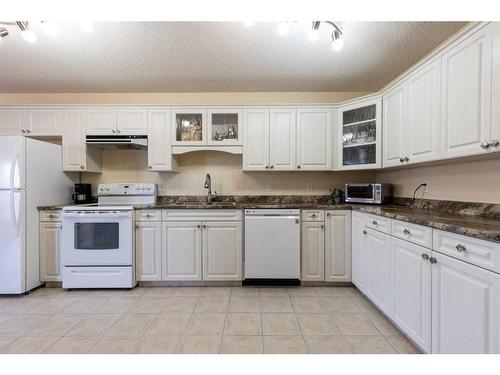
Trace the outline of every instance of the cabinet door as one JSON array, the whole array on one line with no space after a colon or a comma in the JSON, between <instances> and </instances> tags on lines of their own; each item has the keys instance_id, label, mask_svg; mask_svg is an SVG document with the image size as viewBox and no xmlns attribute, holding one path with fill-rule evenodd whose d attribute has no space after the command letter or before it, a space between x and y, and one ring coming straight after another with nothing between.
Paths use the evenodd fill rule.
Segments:
<instances>
[{"instance_id":1,"label":"cabinet door","mask_svg":"<svg viewBox=\"0 0 500 375\"><path fill-rule=\"evenodd\" d=\"M384 167L388 167L403 164L405 155L405 152L403 139L406 135L404 134L405 118L405 102L406 100L405 85L403 84L394 88L383 96L383 121L384 133L383 131L384 143L383 151L384 157Z\"/></svg>"},{"instance_id":2,"label":"cabinet door","mask_svg":"<svg viewBox=\"0 0 500 375\"><path fill-rule=\"evenodd\" d=\"M332 210L326 212L325 227L326 225L325 244L325 281L351 282L351 211Z\"/></svg>"},{"instance_id":3,"label":"cabinet door","mask_svg":"<svg viewBox=\"0 0 500 375\"><path fill-rule=\"evenodd\" d=\"M324 222L302 222L301 257L302 261L301 268L301 281L325 281L325 239Z\"/></svg>"},{"instance_id":4,"label":"cabinet door","mask_svg":"<svg viewBox=\"0 0 500 375\"><path fill-rule=\"evenodd\" d=\"M438 253L433 251L432 256L436 259L436 263L432 265L432 353L495 353L500 354L500 275Z\"/></svg>"},{"instance_id":5,"label":"cabinet door","mask_svg":"<svg viewBox=\"0 0 500 375\"><path fill-rule=\"evenodd\" d=\"M148 113L147 109L139 108L128 108L124 109L117 109L117 133L121 135L147 135L148 119Z\"/></svg>"},{"instance_id":6,"label":"cabinet door","mask_svg":"<svg viewBox=\"0 0 500 375\"><path fill-rule=\"evenodd\" d=\"M242 113L241 109L216 108L218 109L212 109L207 111L208 129L208 144L217 146L230 145L242 145Z\"/></svg>"},{"instance_id":7,"label":"cabinet door","mask_svg":"<svg viewBox=\"0 0 500 375\"><path fill-rule=\"evenodd\" d=\"M207 136L206 111L205 109L197 108L178 108L172 110L172 145L194 146L207 144Z\"/></svg>"},{"instance_id":8,"label":"cabinet door","mask_svg":"<svg viewBox=\"0 0 500 375\"><path fill-rule=\"evenodd\" d=\"M152 171L172 171L171 130L171 114L169 110L165 109L151 109L149 112L148 127L148 169Z\"/></svg>"},{"instance_id":9,"label":"cabinet door","mask_svg":"<svg viewBox=\"0 0 500 375\"><path fill-rule=\"evenodd\" d=\"M492 99L491 104L492 108L491 127L491 133L489 142L493 145L500 141L500 22L493 22L493 59L492 66L493 64L492 75ZM500 151L500 144L490 147L489 150L494 151Z\"/></svg>"},{"instance_id":10,"label":"cabinet door","mask_svg":"<svg viewBox=\"0 0 500 375\"><path fill-rule=\"evenodd\" d=\"M162 224L162 280L176 280L180 281L191 280L202 280L202 271L201 224L192 222L184 222L180 223L174 222L166 222Z\"/></svg>"},{"instance_id":11,"label":"cabinet door","mask_svg":"<svg viewBox=\"0 0 500 375\"><path fill-rule=\"evenodd\" d=\"M39 237L40 259L40 281L61 281L61 265L60 261L61 241L61 222L42 222L40 225Z\"/></svg>"},{"instance_id":12,"label":"cabinet door","mask_svg":"<svg viewBox=\"0 0 500 375\"><path fill-rule=\"evenodd\" d=\"M161 247L161 222L136 222L136 277L138 281L154 281L161 280L162 276L161 271Z\"/></svg>"},{"instance_id":13,"label":"cabinet door","mask_svg":"<svg viewBox=\"0 0 500 375\"><path fill-rule=\"evenodd\" d=\"M2 109L0 112L0 135L21 135L25 128L25 113L23 110L11 109Z\"/></svg>"},{"instance_id":14,"label":"cabinet door","mask_svg":"<svg viewBox=\"0 0 500 375\"><path fill-rule=\"evenodd\" d=\"M405 144L405 155L408 159L407 164L428 161L438 159L440 148L439 138L440 132L440 118L441 64L441 59L436 59L420 69L407 79L407 100L405 132L402 136Z\"/></svg>"},{"instance_id":15,"label":"cabinet door","mask_svg":"<svg viewBox=\"0 0 500 375\"><path fill-rule=\"evenodd\" d=\"M331 170L333 162L332 146L333 142L332 127L332 111L328 108L299 108L297 111L297 169L304 170Z\"/></svg>"},{"instance_id":16,"label":"cabinet door","mask_svg":"<svg viewBox=\"0 0 500 375\"><path fill-rule=\"evenodd\" d=\"M367 233L366 237L367 253L368 254L367 261L369 269L367 284L367 295L373 303L374 303L387 315L391 315L391 300L393 287L392 282L392 275L391 273L393 269L391 251L391 236L371 229L366 229Z\"/></svg>"},{"instance_id":17,"label":"cabinet door","mask_svg":"<svg viewBox=\"0 0 500 375\"><path fill-rule=\"evenodd\" d=\"M241 222L208 222L202 224L203 273L203 280L211 281L222 280L230 281L231 280L237 281L242 279L242 226Z\"/></svg>"},{"instance_id":18,"label":"cabinet door","mask_svg":"<svg viewBox=\"0 0 500 375\"><path fill-rule=\"evenodd\" d=\"M269 166L270 138L269 140L269 109L246 109L243 114L243 170L267 170Z\"/></svg>"},{"instance_id":19,"label":"cabinet door","mask_svg":"<svg viewBox=\"0 0 500 375\"><path fill-rule=\"evenodd\" d=\"M274 109L270 110L270 164L269 168L272 170L294 170L296 166L296 159L295 155L296 145L296 110L293 108L285 108L283 109Z\"/></svg>"},{"instance_id":20,"label":"cabinet door","mask_svg":"<svg viewBox=\"0 0 500 375\"><path fill-rule=\"evenodd\" d=\"M29 135L46 136L59 136L62 134L61 127L61 110L57 109L37 109L33 110L26 110L26 128Z\"/></svg>"},{"instance_id":21,"label":"cabinet door","mask_svg":"<svg viewBox=\"0 0 500 375\"><path fill-rule=\"evenodd\" d=\"M492 25L489 24L459 43L442 56L442 71L441 152L443 157L455 157L486 152L479 146L483 142L490 142L490 128L492 53Z\"/></svg>"},{"instance_id":22,"label":"cabinet door","mask_svg":"<svg viewBox=\"0 0 500 375\"><path fill-rule=\"evenodd\" d=\"M368 275L369 270L368 263L367 245L366 244L367 233L364 222L365 218L363 214L356 212L352 212L352 225L351 229L352 235L352 279L353 284L364 293L366 294L367 289Z\"/></svg>"},{"instance_id":23,"label":"cabinet door","mask_svg":"<svg viewBox=\"0 0 500 375\"><path fill-rule=\"evenodd\" d=\"M81 171L86 170L86 146L85 142L86 128L86 114L85 110L64 110L62 115L63 119L62 145L63 167L63 171Z\"/></svg>"},{"instance_id":24,"label":"cabinet door","mask_svg":"<svg viewBox=\"0 0 500 375\"><path fill-rule=\"evenodd\" d=\"M87 126L86 124L87 135L112 135L116 133L116 128L117 120L116 109L102 108L98 108L94 109L88 109L87 112Z\"/></svg>"},{"instance_id":25,"label":"cabinet door","mask_svg":"<svg viewBox=\"0 0 500 375\"><path fill-rule=\"evenodd\" d=\"M393 287L393 312L391 317L408 336L427 353L431 351L431 264L428 259L431 255L431 251L423 247L399 239L393 238L392 243L393 271L392 273L393 277L392 283Z\"/></svg>"}]
</instances>

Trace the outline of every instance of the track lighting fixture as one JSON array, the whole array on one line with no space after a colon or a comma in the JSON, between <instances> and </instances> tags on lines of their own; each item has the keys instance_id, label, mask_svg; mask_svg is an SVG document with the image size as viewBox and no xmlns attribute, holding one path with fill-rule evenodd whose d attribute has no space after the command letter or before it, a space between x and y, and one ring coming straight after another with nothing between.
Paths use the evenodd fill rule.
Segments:
<instances>
[{"instance_id":1,"label":"track lighting fixture","mask_svg":"<svg viewBox=\"0 0 500 375\"><path fill-rule=\"evenodd\" d=\"M21 35L24 40L30 43L35 43L37 40L37 36L33 31L29 29L29 25L28 21L16 21L17 26L18 26L21 31Z\"/></svg>"},{"instance_id":2,"label":"track lighting fixture","mask_svg":"<svg viewBox=\"0 0 500 375\"><path fill-rule=\"evenodd\" d=\"M30 27L31 23L27 21L20 21L10 22L0 21L0 40L5 37L9 35L9 31L6 27L17 27L21 31L21 35L24 40L30 43L34 43L38 40L37 36ZM57 25L52 22L42 21L41 26L43 30L47 35L52 36L57 35L59 30ZM93 26L92 22L86 21L77 22L81 31L88 33L93 31Z\"/></svg>"},{"instance_id":3,"label":"track lighting fixture","mask_svg":"<svg viewBox=\"0 0 500 375\"><path fill-rule=\"evenodd\" d=\"M0 27L0 40L5 37L8 36L9 33L7 29L3 27Z\"/></svg>"}]
</instances>

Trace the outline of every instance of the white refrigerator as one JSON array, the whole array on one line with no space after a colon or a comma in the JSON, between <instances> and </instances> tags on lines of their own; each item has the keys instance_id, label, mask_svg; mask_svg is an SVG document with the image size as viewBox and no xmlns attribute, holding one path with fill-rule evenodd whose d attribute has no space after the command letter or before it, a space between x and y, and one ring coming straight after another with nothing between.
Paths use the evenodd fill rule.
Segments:
<instances>
[{"instance_id":1,"label":"white refrigerator","mask_svg":"<svg viewBox=\"0 0 500 375\"><path fill-rule=\"evenodd\" d=\"M41 285L39 266L40 262L39 245L39 223L38 206L66 203L70 201L72 187L75 176L62 172L62 154L61 145L49 142L17 136L0 136L0 294L20 294Z\"/></svg>"}]
</instances>

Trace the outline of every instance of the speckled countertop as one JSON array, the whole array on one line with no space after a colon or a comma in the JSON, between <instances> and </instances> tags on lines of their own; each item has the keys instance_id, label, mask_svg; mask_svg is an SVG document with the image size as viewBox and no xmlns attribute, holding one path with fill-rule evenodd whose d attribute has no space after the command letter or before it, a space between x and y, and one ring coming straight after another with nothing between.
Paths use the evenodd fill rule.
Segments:
<instances>
[{"instance_id":1,"label":"speckled countertop","mask_svg":"<svg viewBox=\"0 0 500 375\"><path fill-rule=\"evenodd\" d=\"M304 196L219 196L214 204L203 203L203 197L197 196L159 196L157 204L140 206L135 209L259 209L288 208L334 210L354 210L362 212L396 219L485 240L500 242L500 205L460 202L429 200L420 200L414 201L404 198L396 198L395 204L387 205L333 204L327 195L312 195ZM38 210L59 210L66 205L39 206Z\"/></svg>"}]
</instances>

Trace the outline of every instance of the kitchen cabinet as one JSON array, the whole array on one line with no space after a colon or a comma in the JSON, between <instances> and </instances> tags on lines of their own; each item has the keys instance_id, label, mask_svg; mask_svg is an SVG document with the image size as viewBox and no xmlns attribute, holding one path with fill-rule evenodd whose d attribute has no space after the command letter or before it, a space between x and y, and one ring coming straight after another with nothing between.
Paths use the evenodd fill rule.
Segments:
<instances>
[{"instance_id":1,"label":"kitchen cabinet","mask_svg":"<svg viewBox=\"0 0 500 375\"><path fill-rule=\"evenodd\" d=\"M60 216L51 212L46 213L40 212L39 237L40 267L40 280L46 282L62 281L61 265L60 261L61 253L61 225Z\"/></svg>"},{"instance_id":2,"label":"kitchen cabinet","mask_svg":"<svg viewBox=\"0 0 500 375\"><path fill-rule=\"evenodd\" d=\"M208 144L217 146L236 145L242 145L242 110L238 109L217 108L213 108L207 111L208 127Z\"/></svg>"},{"instance_id":3,"label":"kitchen cabinet","mask_svg":"<svg viewBox=\"0 0 500 375\"><path fill-rule=\"evenodd\" d=\"M332 112L330 108L318 108L298 107L297 112L297 169L302 170L332 170L333 162L332 143L333 145Z\"/></svg>"},{"instance_id":4,"label":"kitchen cabinet","mask_svg":"<svg viewBox=\"0 0 500 375\"><path fill-rule=\"evenodd\" d=\"M368 257L366 241L367 236L367 232L365 228L365 215L358 212L352 212L352 223L351 227L352 237L351 244L352 242L352 282L359 290L366 294L368 289L368 273L369 269L368 264Z\"/></svg>"},{"instance_id":5,"label":"kitchen cabinet","mask_svg":"<svg viewBox=\"0 0 500 375\"><path fill-rule=\"evenodd\" d=\"M492 44L493 24L488 24L472 34L460 40L442 55L442 89L441 112L441 153L443 158L458 157L488 152L492 148L488 145L493 142L491 130L491 100L492 78Z\"/></svg>"},{"instance_id":6,"label":"kitchen cabinet","mask_svg":"<svg viewBox=\"0 0 500 375\"><path fill-rule=\"evenodd\" d=\"M148 110L145 108L136 108L131 107L127 108L119 108L117 111L117 120L116 133L120 135L143 135L147 134L148 124Z\"/></svg>"},{"instance_id":7,"label":"kitchen cabinet","mask_svg":"<svg viewBox=\"0 0 500 375\"><path fill-rule=\"evenodd\" d=\"M489 144L492 144L487 150L496 151L500 151L500 145L494 146L498 140L500 143L500 22L493 22L493 49L492 72L492 81L491 118L491 132Z\"/></svg>"},{"instance_id":8,"label":"kitchen cabinet","mask_svg":"<svg viewBox=\"0 0 500 375\"><path fill-rule=\"evenodd\" d=\"M387 92L383 97L383 115L384 137L384 167L387 167L401 164L405 161L404 156L405 152L404 147L404 137L408 136L404 132L405 122L405 106L406 96L404 88L404 85L400 85Z\"/></svg>"},{"instance_id":9,"label":"kitchen cabinet","mask_svg":"<svg viewBox=\"0 0 500 375\"><path fill-rule=\"evenodd\" d=\"M135 247L136 261L136 279L139 281L158 281L162 279L162 272L161 253L162 249L161 238L161 222L137 221L136 224Z\"/></svg>"},{"instance_id":10,"label":"kitchen cabinet","mask_svg":"<svg viewBox=\"0 0 500 375\"><path fill-rule=\"evenodd\" d=\"M269 169L270 145L270 131L269 110L264 108L256 108L254 109L245 109L243 112L243 170L250 171L261 171Z\"/></svg>"},{"instance_id":11,"label":"kitchen cabinet","mask_svg":"<svg viewBox=\"0 0 500 375\"><path fill-rule=\"evenodd\" d=\"M167 109L156 108L149 110L148 121L148 129L147 133L148 137L148 170L153 171L172 171L176 169L176 164L174 159L173 161L171 146L171 112Z\"/></svg>"},{"instance_id":12,"label":"kitchen cabinet","mask_svg":"<svg viewBox=\"0 0 500 375\"><path fill-rule=\"evenodd\" d=\"M301 250L301 281L325 281L325 232L324 227L325 225L323 221L318 222L312 221L302 221Z\"/></svg>"},{"instance_id":13,"label":"kitchen cabinet","mask_svg":"<svg viewBox=\"0 0 500 375\"><path fill-rule=\"evenodd\" d=\"M428 261L431 256L431 250L408 242L404 240L393 238L391 251L392 259L392 277L393 293L392 291L393 305L392 318L399 327L421 348L426 352L431 352L431 263Z\"/></svg>"},{"instance_id":14,"label":"kitchen cabinet","mask_svg":"<svg viewBox=\"0 0 500 375\"><path fill-rule=\"evenodd\" d=\"M202 225L202 247L203 269L203 280L209 281L242 280L242 222L204 222Z\"/></svg>"},{"instance_id":15,"label":"kitchen cabinet","mask_svg":"<svg viewBox=\"0 0 500 375\"><path fill-rule=\"evenodd\" d=\"M465 353L469 354L480 353L500 353L500 275L495 273L439 253L434 251L431 256L436 260L432 267L432 353Z\"/></svg>"},{"instance_id":16,"label":"kitchen cabinet","mask_svg":"<svg viewBox=\"0 0 500 375\"><path fill-rule=\"evenodd\" d=\"M172 111L172 145L194 146L205 145L207 144L207 130L206 121L207 113L205 109L199 108L174 108Z\"/></svg>"},{"instance_id":17,"label":"kitchen cabinet","mask_svg":"<svg viewBox=\"0 0 500 375\"><path fill-rule=\"evenodd\" d=\"M61 116L62 114L60 109L45 109L41 108L39 109L30 109L26 110L26 114L25 135L36 136L61 136Z\"/></svg>"},{"instance_id":18,"label":"kitchen cabinet","mask_svg":"<svg viewBox=\"0 0 500 375\"><path fill-rule=\"evenodd\" d=\"M62 149L63 171L94 172L101 172L102 168L102 157L101 150L96 148L90 147L85 144L86 134L86 111L81 109L70 109L62 111Z\"/></svg>"},{"instance_id":19,"label":"kitchen cabinet","mask_svg":"<svg viewBox=\"0 0 500 375\"><path fill-rule=\"evenodd\" d=\"M188 281L195 280L202 280L202 249L201 226L200 222L162 222L162 280Z\"/></svg>"},{"instance_id":20,"label":"kitchen cabinet","mask_svg":"<svg viewBox=\"0 0 500 375\"><path fill-rule=\"evenodd\" d=\"M0 109L0 135L20 135L24 133L25 127L25 113L23 110L15 109Z\"/></svg>"},{"instance_id":21,"label":"kitchen cabinet","mask_svg":"<svg viewBox=\"0 0 500 375\"><path fill-rule=\"evenodd\" d=\"M326 211L325 226L325 281L336 282L351 282L351 211L343 210L330 210Z\"/></svg>"},{"instance_id":22,"label":"kitchen cabinet","mask_svg":"<svg viewBox=\"0 0 500 375\"><path fill-rule=\"evenodd\" d=\"M366 242L368 271L367 280L367 289L366 294L378 308L386 314L390 315L392 311L392 293L393 289L392 276L393 265L392 265L391 242L391 236L387 234L368 228L367 227Z\"/></svg>"},{"instance_id":23,"label":"kitchen cabinet","mask_svg":"<svg viewBox=\"0 0 500 375\"><path fill-rule=\"evenodd\" d=\"M112 135L116 134L117 116L116 109L112 108L91 108L87 109L86 130L86 135Z\"/></svg>"},{"instance_id":24,"label":"kitchen cabinet","mask_svg":"<svg viewBox=\"0 0 500 375\"><path fill-rule=\"evenodd\" d=\"M269 143L270 147L269 156L270 154L268 168L272 170L296 170L296 112L295 108L270 109L270 128Z\"/></svg>"},{"instance_id":25,"label":"kitchen cabinet","mask_svg":"<svg viewBox=\"0 0 500 375\"><path fill-rule=\"evenodd\" d=\"M355 169L369 169L381 167L382 133L382 118L381 114L382 110L382 101L379 96L373 97L344 104L339 108L337 118L338 127L337 136L338 151L337 158L336 169L342 170Z\"/></svg>"}]
</instances>

